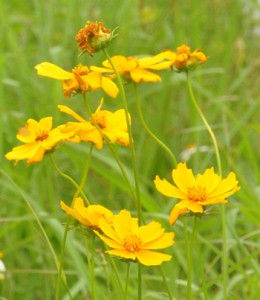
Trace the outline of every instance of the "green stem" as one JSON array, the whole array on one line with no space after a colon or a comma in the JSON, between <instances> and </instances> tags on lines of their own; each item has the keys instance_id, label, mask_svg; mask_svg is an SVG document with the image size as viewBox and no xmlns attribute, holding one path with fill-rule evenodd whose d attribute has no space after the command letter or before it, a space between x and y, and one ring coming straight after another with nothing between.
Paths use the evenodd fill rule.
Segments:
<instances>
[{"instance_id":1,"label":"green stem","mask_svg":"<svg viewBox=\"0 0 260 300\"><path fill-rule=\"evenodd\" d=\"M138 300L142 300L142 267L141 263L138 262Z\"/></svg>"},{"instance_id":2,"label":"green stem","mask_svg":"<svg viewBox=\"0 0 260 300\"><path fill-rule=\"evenodd\" d=\"M69 181L70 181L73 186L78 190L80 190L80 186L77 184L75 180L68 175L62 172L57 165L52 156L53 155L49 155L51 161L56 171L63 177ZM82 190L80 192L82 196L87 203L89 203L88 199Z\"/></svg>"},{"instance_id":3,"label":"green stem","mask_svg":"<svg viewBox=\"0 0 260 300\"><path fill-rule=\"evenodd\" d=\"M113 259L114 258L109 257L111 256L109 255L107 256L110 263L114 272L116 278L121 291L123 295L125 295L125 291L122 284L119 273L118 272L117 268Z\"/></svg>"},{"instance_id":4,"label":"green stem","mask_svg":"<svg viewBox=\"0 0 260 300\"><path fill-rule=\"evenodd\" d=\"M223 204L221 207L221 214L222 236L222 263L223 285L223 300L227 300L227 289L228 275L227 244L226 223L226 218L225 207ZM191 100L193 104L200 116L205 126L208 131L213 143L215 152L218 170L220 176L222 176L222 171L220 155L218 146L216 138L206 118L200 108L194 96L192 87L190 81L189 76L189 72L187 72L187 87Z\"/></svg>"},{"instance_id":5,"label":"green stem","mask_svg":"<svg viewBox=\"0 0 260 300\"><path fill-rule=\"evenodd\" d=\"M85 96L84 98L84 102L87 110L90 116L90 118L93 123L96 127L100 134L101 134L113 156L116 161L125 180L128 186L137 207L137 205L136 196L134 191L129 180L122 164L116 152L112 146L109 140L105 134L104 134L94 118L92 117L93 113L90 106L88 101L87 100Z\"/></svg>"},{"instance_id":6,"label":"green stem","mask_svg":"<svg viewBox=\"0 0 260 300\"><path fill-rule=\"evenodd\" d=\"M173 296L172 295L171 291L168 284L167 279L163 270L162 266L160 266L160 269L164 284L168 294L168 296L170 300L174 300Z\"/></svg>"},{"instance_id":7,"label":"green stem","mask_svg":"<svg viewBox=\"0 0 260 300\"><path fill-rule=\"evenodd\" d=\"M138 93L136 84L134 84L135 88L136 102L137 109L141 123L147 132L149 136L155 140L166 152L170 157L173 163L173 167L174 166L178 165L175 157L171 150L151 131L145 121L143 116L141 107Z\"/></svg>"},{"instance_id":8,"label":"green stem","mask_svg":"<svg viewBox=\"0 0 260 300\"><path fill-rule=\"evenodd\" d=\"M134 145L133 138L132 130L129 118L129 114L128 109L125 92L122 81L121 77L114 65L106 49L103 50L108 60L116 75L118 81L120 93L125 111L126 118L128 131L129 135L131 154L132 160L132 164L134 176L135 185L136 193L137 210L138 220L139 224L143 222L143 218L142 213L141 206L140 191L138 173L137 166L136 153Z\"/></svg>"},{"instance_id":9,"label":"green stem","mask_svg":"<svg viewBox=\"0 0 260 300\"><path fill-rule=\"evenodd\" d=\"M187 286L187 300L191 300L192 298L192 283L193 259L193 252L195 236L196 229L195 231L196 225L196 216L194 216L193 219L193 223L191 235L189 239L188 246L188 263Z\"/></svg>"},{"instance_id":10,"label":"green stem","mask_svg":"<svg viewBox=\"0 0 260 300\"><path fill-rule=\"evenodd\" d=\"M220 156L217 141L215 136L206 118L200 108L194 96L193 90L190 81L189 76L189 72L187 72L187 80L186 80L188 92L191 100L194 106L201 118L212 140L215 152L217 162L218 172L221 177L222 175L222 170Z\"/></svg>"},{"instance_id":11,"label":"green stem","mask_svg":"<svg viewBox=\"0 0 260 300\"><path fill-rule=\"evenodd\" d=\"M128 260L127 265L126 275L125 290L125 300L129 299L128 298L128 290L129 276L130 267L130 263Z\"/></svg>"}]
</instances>

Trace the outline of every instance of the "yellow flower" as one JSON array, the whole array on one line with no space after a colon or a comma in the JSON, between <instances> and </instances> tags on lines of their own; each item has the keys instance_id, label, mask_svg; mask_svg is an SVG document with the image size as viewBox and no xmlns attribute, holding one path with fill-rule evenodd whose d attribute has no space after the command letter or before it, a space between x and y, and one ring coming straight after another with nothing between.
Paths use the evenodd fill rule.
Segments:
<instances>
[{"instance_id":1,"label":"yellow flower","mask_svg":"<svg viewBox=\"0 0 260 300\"><path fill-rule=\"evenodd\" d=\"M178 47L176 52L175 52L171 50L166 50L162 52L165 56L166 61L167 60L172 61L172 66L173 66L179 71L186 71L194 68L208 60L208 58L200 49L194 50L196 51L191 52L191 48L184 44L183 45Z\"/></svg>"},{"instance_id":2,"label":"yellow flower","mask_svg":"<svg viewBox=\"0 0 260 300\"><path fill-rule=\"evenodd\" d=\"M19 140L25 144L14 148L4 156L9 160L14 160L17 162L20 160L27 159L27 164L38 162L42 160L44 156L46 151L49 151L54 148L57 144L70 139L75 134L72 132L65 133L61 132L62 127L59 127L52 129L52 117L45 117L38 122L33 119L29 119L26 124L24 128L21 128L16 136L18 140Z\"/></svg>"},{"instance_id":3,"label":"yellow flower","mask_svg":"<svg viewBox=\"0 0 260 300\"><path fill-rule=\"evenodd\" d=\"M149 266L154 265L160 265L162 262L171 260L171 256L161 253L153 251L152 250L165 248L171 246L174 242L174 233L165 233L160 223L153 221L148 224L139 227L137 218L132 218L129 211L121 210L119 214L114 216L112 225L100 219L100 228L104 234L94 231L100 238L105 243L112 249L105 252L106 253L135 261L138 260L141 264Z\"/></svg>"},{"instance_id":4,"label":"yellow flower","mask_svg":"<svg viewBox=\"0 0 260 300\"><path fill-rule=\"evenodd\" d=\"M74 117L78 122L68 122L64 128L63 132L74 132L79 137L81 141L91 142L95 145L97 149L101 149L103 146L103 134L108 138L111 143L118 143L125 146L129 145L129 135L127 129L127 125L125 113L125 109L121 109L114 112L111 112L107 110L100 110L103 103L103 98L100 104L96 111L92 116L100 129L100 132L91 120L86 120L80 116L78 114L68 107L63 105L58 105L58 107L61 111L70 115ZM129 121L131 121L130 114L129 116Z\"/></svg>"},{"instance_id":5,"label":"yellow flower","mask_svg":"<svg viewBox=\"0 0 260 300\"><path fill-rule=\"evenodd\" d=\"M136 83L145 82L156 82L161 81L161 77L155 73L148 70L160 70L168 68L172 63L168 61L163 61L165 57L165 53L161 53L152 57L139 58L133 57L127 57L120 55L112 57L111 59L114 66L117 70L119 74L123 76L126 81L132 81ZM113 69L108 60L106 60L102 63L104 67L90 66L91 70L104 73L112 73L111 76L112 78L116 77Z\"/></svg>"},{"instance_id":6,"label":"yellow flower","mask_svg":"<svg viewBox=\"0 0 260 300\"><path fill-rule=\"evenodd\" d=\"M62 200L61 203L61 208L68 214L72 216L82 224L88 227L93 228L99 229L99 223L101 219L110 224L112 223L113 215L113 213L108 209L100 205L93 205L85 206L82 198L80 197L79 197L75 199L73 207L70 207L66 205Z\"/></svg>"},{"instance_id":7,"label":"yellow flower","mask_svg":"<svg viewBox=\"0 0 260 300\"><path fill-rule=\"evenodd\" d=\"M106 29L103 24L103 22L97 22L95 23L88 21L85 27L80 29L75 38L77 42L80 49L86 52L87 52L91 55L107 47L115 36L113 32L112 33L110 29Z\"/></svg>"},{"instance_id":8,"label":"yellow flower","mask_svg":"<svg viewBox=\"0 0 260 300\"><path fill-rule=\"evenodd\" d=\"M172 171L172 178L176 185L176 187L164 179L160 179L157 175L154 181L156 188L160 193L166 196L176 198L181 200L173 208L170 215L170 225L174 224L179 216L189 210L195 213L203 213L203 206L214 204L227 202L226 198L239 190L238 182L234 173L231 171L225 179L215 173L213 167L205 170L205 172L194 177L192 170L187 168L186 163L178 163L177 168Z\"/></svg>"},{"instance_id":9,"label":"yellow flower","mask_svg":"<svg viewBox=\"0 0 260 300\"><path fill-rule=\"evenodd\" d=\"M110 96L113 98L117 97L119 90L115 83L110 79L106 77L102 76L102 74L98 72L94 72L90 71L88 67L80 65L72 69L72 72L69 72L51 63L47 62L43 62L35 66L35 68L39 76L44 76L62 81L64 96L67 98L71 97L72 94L79 93L83 93L90 92L95 90L102 89Z\"/></svg>"}]
</instances>

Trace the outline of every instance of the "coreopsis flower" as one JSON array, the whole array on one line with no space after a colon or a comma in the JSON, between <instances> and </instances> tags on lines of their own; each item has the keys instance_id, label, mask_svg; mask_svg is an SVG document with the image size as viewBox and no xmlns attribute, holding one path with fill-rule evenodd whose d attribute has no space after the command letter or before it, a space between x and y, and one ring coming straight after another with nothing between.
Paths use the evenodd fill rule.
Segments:
<instances>
[{"instance_id":1,"label":"coreopsis flower","mask_svg":"<svg viewBox=\"0 0 260 300\"><path fill-rule=\"evenodd\" d=\"M81 28L77 34L75 38L77 42L79 47L83 52L87 52L91 55L103 49L109 45L114 37L116 36L113 30L111 33L111 30L105 28L103 22L95 22L95 23L88 21L84 28Z\"/></svg>"},{"instance_id":2,"label":"coreopsis flower","mask_svg":"<svg viewBox=\"0 0 260 300\"><path fill-rule=\"evenodd\" d=\"M58 144L64 141L72 139L75 134L72 131L65 133L61 131L63 127L57 127L52 130L52 117L44 117L38 122L33 119L29 119L26 124L25 127L21 128L16 136L18 140L19 140L25 144L13 148L12 151L8 152L5 156L8 160L13 160L17 161L27 159L27 164L38 162L42 160L46 152L51 150Z\"/></svg>"},{"instance_id":3,"label":"coreopsis flower","mask_svg":"<svg viewBox=\"0 0 260 300\"><path fill-rule=\"evenodd\" d=\"M115 83L110 79L104 76L99 72L90 71L88 67L80 64L74 68L69 72L59 67L54 64L47 62L43 62L35 66L35 68L37 71L38 75L47 77L62 81L63 92L65 97L68 98L75 94L79 93L83 93L94 91L94 90L103 89L107 94L113 98L117 97L119 90Z\"/></svg>"},{"instance_id":4,"label":"coreopsis flower","mask_svg":"<svg viewBox=\"0 0 260 300\"><path fill-rule=\"evenodd\" d=\"M203 213L204 209L204 206L220 203L227 203L226 198L239 190L238 182L234 173L230 172L226 178L222 179L222 177L215 173L213 167L206 169L204 173L194 176L192 170L187 168L186 163L178 163L177 168L172 171L172 178L176 185L171 184L165 179L161 180L157 174L154 182L157 190L162 194L168 197L176 198L180 200L172 209L169 219L171 225L175 223L178 217L188 211L195 213Z\"/></svg>"},{"instance_id":5,"label":"coreopsis flower","mask_svg":"<svg viewBox=\"0 0 260 300\"><path fill-rule=\"evenodd\" d=\"M148 224L140 226L138 224L138 219L131 216L130 212L126 210L121 210L116 216L115 214L111 225L101 219L99 225L103 234L97 231L94 231L99 238L112 249L107 251L105 253L134 261L138 261L142 264L147 266L158 265L165 261L169 261L172 256L154 251L153 250L166 248L170 246L174 243L174 233L172 232L166 233L164 229L162 228L160 223L153 221Z\"/></svg>"},{"instance_id":6,"label":"coreopsis flower","mask_svg":"<svg viewBox=\"0 0 260 300\"><path fill-rule=\"evenodd\" d=\"M62 105L58 105L58 107L61 111L70 115L74 117L78 122L68 122L65 127L63 131L66 132L74 132L78 136L81 141L90 142L94 144L97 149L101 149L103 146L103 135L105 135L111 143L118 143L125 146L129 145L129 136L127 126L126 118L124 109L121 109L114 112L111 112L107 110L100 110L103 103L103 98L100 104L97 109L95 113L92 114L92 119L87 120L83 118L67 106ZM129 121L131 121L130 114L129 115ZM93 119L95 122L94 124ZM99 128L98 130L97 125Z\"/></svg>"},{"instance_id":7,"label":"coreopsis flower","mask_svg":"<svg viewBox=\"0 0 260 300\"><path fill-rule=\"evenodd\" d=\"M170 50L166 50L163 52L166 60L172 61L172 65L178 72L185 71L192 69L205 62L209 59L208 58L200 49L194 50L196 51L191 52L191 48L184 44L183 45L177 48L177 52Z\"/></svg>"},{"instance_id":8,"label":"coreopsis flower","mask_svg":"<svg viewBox=\"0 0 260 300\"><path fill-rule=\"evenodd\" d=\"M118 72L120 74L121 74L126 81L131 81L136 83L145 82L157 82L161 81L161 77L157 74L149 70L160 70L168 68L172 63L169 61L164 61L165 53L161 53L152 57L139 58L135 57L126 57L121 55L115 56L111 58L112 63ZM105 73L111 73L110 78L115 78L116 76L114 72L113 68L108 60L102 62L103 67L90 66L90 69L94 71Z\"/></svg>"},{"instance_id":9,"label":"coreopsis flower","mask_svg":"<svg viewBox=\"0 0 260 300\"><path fill-rule=\"evenodd\" d=\"M85 206L84 203L83 199L81 197L77 197L74 201L73 207L70 207L66 205L62 200L61 203L61 207L67 214L72 216L78 221L82 224L93 229L99 229L99 223L101 219L105 221L106 223L111 224L112 222L113 217L113 213L108 209L103 206L99 205L91 205Z\"/></svg>"}]
</instances>

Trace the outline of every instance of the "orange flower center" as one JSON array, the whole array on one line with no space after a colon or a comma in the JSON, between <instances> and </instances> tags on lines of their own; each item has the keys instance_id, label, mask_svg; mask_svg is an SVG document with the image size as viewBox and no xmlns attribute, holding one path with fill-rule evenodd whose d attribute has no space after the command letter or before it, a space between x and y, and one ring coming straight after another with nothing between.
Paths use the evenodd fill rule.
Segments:
<instances>
[{"instance_id":1,"label":"orange flower center","mask_svg":"<svg viewBox=\"0 0 260 300\"><path fill-rule=\"evenodd\" d=\"M202 202L206 200L207 198L207 192L205 188L200 186L195 186L188 188L188 192L187 195L189 200L195 202Z\"/></svg>"},{"instance_id":2,"label":"orange flower center","mask_svg":"<svg viewBox=\"0 0 260 300\"><path fill-rule=\"evenodd\" d=\"M100 113L93 114L92 116L99 127L102 129L106 128L106 118L104 114L103 116L103 114L99 112ZM90 121L92 125L95 125L93 121L92 120Z\"/></svg>"},{"instance_id":3,"label":"orange flower center","mask_svg":"<svg viewBox=\"0 0 260 300\"><path fill-rule=\"evenodd\" d=\"M80 64L79 65L74 68L73 67L72 73L74 73L75 75L84 76L82 75L87 75L89 72L89 70L87 66L84 66Z\"/></svg>"},{"instance_id":4,"label":"orange flower center","mask_svg":"<svg viewBox=\"0 0 260 300\"><path fill-rule=\"evenodd\" d=\"M140 238L135 235L132 234L128 235L125 239L125 240L123 244L126 250L130 252L135 252L140 250L141 248L141 243Z\"/></svg>"},{"instance_id":5,"label":"orange flower center","mask_svg":"<svg viewBox=\"0 0 260 300\"><path fill-rule=\"evenodd\" d=\"M42 132L38 134L35 140L36 141L42 141L48 138L48 136L49 136L47 131L42 131Z\"/></svg>"}]
</instances>

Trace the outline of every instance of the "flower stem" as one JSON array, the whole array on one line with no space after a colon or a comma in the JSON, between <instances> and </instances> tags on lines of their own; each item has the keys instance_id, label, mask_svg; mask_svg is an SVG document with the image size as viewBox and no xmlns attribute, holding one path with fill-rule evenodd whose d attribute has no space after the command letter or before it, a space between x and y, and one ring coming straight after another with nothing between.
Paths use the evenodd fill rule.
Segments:
<instances>
[{"instance_id":1,"label":"flower stem","mask_svg":"<svg viewBox=\"0 0 260 300\"><path fill-rule=\"evenodd\" d=\"M190 81L189 76L189 72L187 72L187 78L186 83L187 81L187 87L190 98L193 104L201 118L205 126L208 131L213 143L215 152L218 170L220 176L222 176L222 169L220 155L218 146L216 138L206 118L200 108L194 96L192 87ZM223 300L227 300L227 291L228 271L227 248L227 243L226 224L226 220L225 207L223 204L221 207L221 214L222 236L222 263L223 285Z\"/></svg>"},{"instance_id":2,"label":"flower stem","mask_svg":"<svg viewBox=\"0 0 260 300\"><path fill-rule=\"evenodd\" d=\"M160 266L160 269L164 284L168 294L169 300L174 300L174 299L173 297L167 281L167 279L163 270L162 266Z\"/></svg>"},{"instance_id":3,"label":"flower stem","mask_svg":"<svg viewBox=\"0 0 260 300\"><path fill-rule=\"evenodd\" d=\"M128 298L128 290L129 276L130 267L130 263L128 260L126 274L125 290L125 300L129 299Z\"/></svg>"},{"instance_id":4,"label":"flower stem","mask_svg":"<svg viewBox=\"0 0 260 300\"><path fill-rule=\"evenodd\" d=\"M125 110L126 119L127 123L127 127L129 135L131 154L132 158L132 162L134 177L136 193L137 210L138 220L139 224L143 223L143 219L141 207L140 192L139 182L137 166L136 154L134 145L133 140L133 136L130 121L128 117L129 116L128 109L125 92L122 81L121 77L113 63L106 49L103 49L104 52L108 60L116 75L118 81L120 93L122 98L123 105Z\"/></svg>"},{"instance_id":5,"label":"flower stem","mask_svg":"<svg viewBox=\"0 0 260 300\"><path fill-rule=\"evenodd\" d=\"M171 150L151 131L145 121L143 116L141 107L138 93L136 84L134 85L135 87L136 103L137 109L141 123L146 131L147 131L148 135L156 141L167 153L170 157L173 163L173 167L174 166L178 165L175 157Z\"/></svg>"},{"instance_id":6,"label":"flower stem","mask_svg":"<svg viewBox=\"0 0 260 300\"><path fill-rule=\"evenodd\" d=\"M128 186L137 207L136 198L136 196L134 191L129 180L121 162L116 152L112 146L109 140L106 136L106 135L102 133L102 131L98 125L96 121L92 116L93 113L89 104L89 103L85 97L84 98L84 102L87 110L90 116L90 118L93 123L96 127L100 134L101 134L113 156L116 161L125 180Z\"/></svg>"},{"instance_id":7,"label":"flower stem","mask_svg":"<svg viewBox=\"0 0 260 300\"><path fill-rule=\"evenodd\" d=\"M53 158L52 155L49 155L51 161L56 171L63 177L72 183L72 184L77 190L80 190L80 191L80 193L86 202L89 203L89 200L88 199L82 190L81 191L80 188L80 187L72 177L71 179L71 177L60 170Z\"/></svg>"},{"instance_id":8,"label":"flower stem","mask_svg":"<svg viewBox=\"0 0 260 300\"><path fill-rule=\"evenodd\" d=\"M138 300L142 300L142 267L141 263L138 263Z\"/></svg>"},{"instance_id":9,"label":"flower stem","mask_svg":"<svg viewBox=\"0 0 260 300\"><path fill-rule=\"evenodd\" d=\"M193 222L192 231L189 239L188 246L188 263L187 286L187 295L186 299L189 300L193 299L192 298L192 283L193 259L193 253L195 236L196 229L195 231L196 225L196 221L197 219L195 215L193 218ZM186 225L187 227L187 224ZM187 228L186 229L187 231Z\"/></svg>"}]
</instances>

